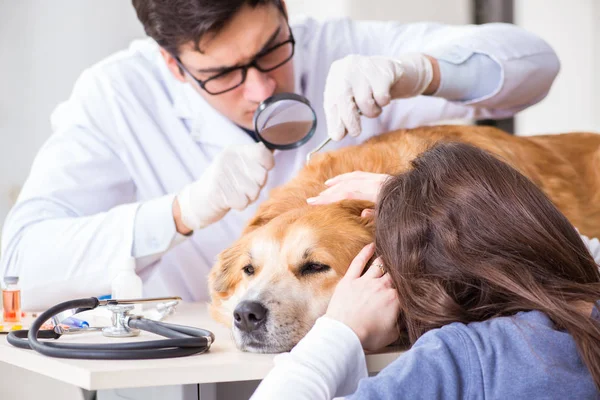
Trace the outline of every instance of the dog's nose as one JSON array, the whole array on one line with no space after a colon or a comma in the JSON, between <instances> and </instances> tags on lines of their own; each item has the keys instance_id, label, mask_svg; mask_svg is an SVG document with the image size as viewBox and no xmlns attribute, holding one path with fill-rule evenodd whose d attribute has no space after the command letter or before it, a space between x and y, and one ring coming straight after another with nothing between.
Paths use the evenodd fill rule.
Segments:
<instances>
[{"instance_id":1,"label":"dog's nose","mask_svg":"<svg viewBox=\"0 0 600 400\"><path fill-rule=\"evenodd\" d=\"M267 309L260 303L252 301L243 301L237 305L234 311L234 324L239 329L246 332L251 332L259 328L266 321L267 313Z\"/></svg>"}]
</instances>

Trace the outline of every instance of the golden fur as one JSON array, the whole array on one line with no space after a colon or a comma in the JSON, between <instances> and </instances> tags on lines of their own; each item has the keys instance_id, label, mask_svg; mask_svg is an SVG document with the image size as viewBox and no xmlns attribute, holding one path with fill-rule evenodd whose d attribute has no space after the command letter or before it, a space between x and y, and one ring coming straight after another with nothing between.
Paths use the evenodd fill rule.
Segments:
<instances>
[{"instance_id":1,"label":"golden fur","mask_svg":"<svg viewBox=\"0 0 600 400\"><path fill-rule=\"evenodd\" d=\"M467 142L491 152L523 173L541 188L576 227L587 236L600 237L600 135L589 133L574 133L526 137L515 137L492 127L452 126L425 127L391 132L371 139L360 145L315 155L310 164L288 183L272 191L269 199L262 204L254 217L247 225L241 238L221 253L209 276L210 293L212 297L211 312L214 318L228 325L232 325L232 312L241 300L259 301L268 311L268 322L260 332L247 333L233 330L235 341L242 350L272 352L289 350L310 328L316 319L325 312L333 288L353 258L364 245L372 241L373 221L360 216L362 209L372 207L371 203L349 199L336 204L312 207L305 202L307 198L315 196L326 188L323 182L339 174L355 171L395 174L405 171L413 158L438 141L458 141ZM315 273L302 272L311 263L329 266L328 270ZM245 265L252 265L255 273L250 276L242 271Z\"/></svg>"}]
</instances>

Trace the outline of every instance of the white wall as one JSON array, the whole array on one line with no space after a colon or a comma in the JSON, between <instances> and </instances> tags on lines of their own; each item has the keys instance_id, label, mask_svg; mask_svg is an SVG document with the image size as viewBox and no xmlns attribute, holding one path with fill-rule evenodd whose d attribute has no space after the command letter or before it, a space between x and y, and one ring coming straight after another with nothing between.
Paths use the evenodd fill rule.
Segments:
<instances>
[{"instance_id":1,"label":"white wall","mask_svg":"<svg viewBox=\"0 0 600 400\"><path fill-rule=\"evenodd\" d=\"M100 1L64 0L45 1L35 0L0 0L0 222L3 220L28 172L35 153L50 134L49 116L53 108L68 97L75 79L84 68L126 45L131 39L144 35L129 0L104 0Z\"/></svg>"},{"instance_id":2,"label":"white wall","mask_svg":"<svg viewBox=\"0 0 600 400\"><path fill-rule=\"evenodd\" d=\"M471 22L471 0L399 0L380 0L376 1L356 0L349 0L350 17L357 19L397 20L403 22L414 22L431 21L442 22L452 24L462 24Z\"/></svg>"},{"instance_id":3,"label":"white wall","mask_svg":"<svg viewBox=\"0 0 600 400\"><path fill-rule=\"evenodd\" d=\"M348 16L349 12L348 4L348 0L324 0L320 1L308 0L286 0L287 9L290 16L299 15L307 15L321 20L328 18L344 16Z\"/></svg>"},{"instance_id":4,"label":"white wall","mask_svg":"<svg viewBox=\"0 0 600 400\"><path fill-rule=\"evenodd\" d=\"M304 13L319 18L347 16L356 19L381 20L397 20L402 22L435 21L456 24L469 23L471 19L471 0L373 0L369 1L363 0L287 0L288 8L291 14L298 13Z\"/></svg>"},{"instance_id":5,"label":"white wall","mask_svg":"<svg viewBox=\"0 0 600 400\"><path fill-rule=\"evenodd\" d=\"M600 131L600 0L515 0L515 23L537 34L546 40L556 51L561 61L561 70L550 93L543 102L519 114L516 120L516 129L518 134L555 133L579 130Z\"/></svg>"}]
</instances>

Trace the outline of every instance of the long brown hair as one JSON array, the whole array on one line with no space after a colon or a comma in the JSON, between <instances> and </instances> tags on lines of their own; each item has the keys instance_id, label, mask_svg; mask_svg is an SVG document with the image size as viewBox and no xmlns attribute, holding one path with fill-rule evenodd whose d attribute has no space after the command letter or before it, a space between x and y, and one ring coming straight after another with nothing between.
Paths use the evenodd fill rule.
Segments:
<instances>
[{"instance_id":1,"label":"long brown hair","mask_svg":"<svg viewBox=\"0 0 600 400\"><path fill-rule=\"evenodd\" d=\"M454 322L468 323L528 310L539 310L548 315L558 328L566 329L574 338L581 356L596 384L600 389L600 325L577 307L578 302L594 302L600 299L600 274L596 264L576 230L540 189L521 173L488 153L471 145L450 142L435 145L414 160L409 171L388 180L381 191L376 211L376 251L382 258L398 290L402 303L401 324L406 326L411 344L429 330Z\"/></svg>"}]
</instances>

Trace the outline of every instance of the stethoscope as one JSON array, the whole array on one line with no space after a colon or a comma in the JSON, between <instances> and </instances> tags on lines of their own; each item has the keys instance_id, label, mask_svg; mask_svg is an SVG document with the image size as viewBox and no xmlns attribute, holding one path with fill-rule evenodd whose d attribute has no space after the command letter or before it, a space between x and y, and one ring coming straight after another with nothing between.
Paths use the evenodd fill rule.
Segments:
<instances>
[{"instance_id":1,"label":"stethoscope","mask_svg":"<svg viewBox=\"0 0 600 400\"><path fill-rule=\"evenodd\" d=\"M121 360L130 359L156 359L186 356L206 352L214 341L214 334L207 330L186 326L171 324L144 318L130 313L134 308L134 304L168 301L162 311L167 314L172 313L175 305L182 299L175 297L117 300L100 300L95 297L67 301L54 306L39 315L28 330L11 331L6 339L13 346L24 349L31 349L50 357L78 359L102 359ZM56 315L75 309L75 314L93 309L105 305L112 313L112 326L92 328L88 327L64 329L57 325L54 330L39 330L46 321L55 319ZM38 339L59 339L63 334L87 332L101 330L104 335L110 337L125 337L138 336L141 330L157 334L170 339L136 342L101 344L86 344L76 343L68 344L42 341Z\"/></svg>"}]
</instances>

